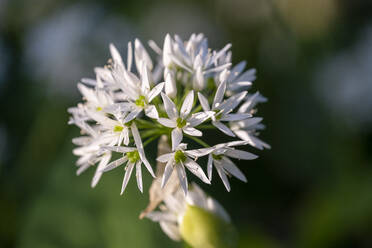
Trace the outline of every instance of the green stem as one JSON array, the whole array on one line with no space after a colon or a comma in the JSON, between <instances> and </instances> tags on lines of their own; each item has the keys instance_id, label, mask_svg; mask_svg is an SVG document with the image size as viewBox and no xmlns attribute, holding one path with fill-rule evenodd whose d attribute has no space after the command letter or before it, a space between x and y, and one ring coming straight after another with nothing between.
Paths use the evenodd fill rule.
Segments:
<instances>
[{"instance_id":1,"label":"green stem","mask_svg":"<svg viewBox=\"0 0 372 248\"><path fill-rule=\"evenodd\" d=\"M184 135L190 139L194 140L196 142L206 148L207 148L211 147L206 143L200 139L194 136L186 135Z\"/></svg>"}]
</instances>

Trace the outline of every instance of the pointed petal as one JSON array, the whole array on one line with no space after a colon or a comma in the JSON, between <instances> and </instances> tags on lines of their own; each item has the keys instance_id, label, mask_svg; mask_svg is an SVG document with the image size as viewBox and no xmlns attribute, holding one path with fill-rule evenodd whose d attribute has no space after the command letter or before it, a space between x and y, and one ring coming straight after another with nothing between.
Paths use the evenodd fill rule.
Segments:
<instances>
[{"instance_id":1,"label":"pointed petal","mask_svg":"<svg viewBox=\"0 0 372 248\"><path fill-rule=\"evenodd\" d=\"M188 187L187 177L186 174L185 169L182 163L176 165L177 172L180 183L185 196L187 195Z\"/></svg>"},{"instance_id":2,"label":"pointed petal","mask_svg":"<svg viewBox=\"0 0 372 248\"><path fill-rule=\"evenodd\" d=\"M183 136L182 129L178 128L174 128L172 131L171 135L172 145L172 150L174 151L178 146L181 142L183 138Z\"/></svg>"},{"instance_id":3,"label":"pointed petal","mask_svg":"<svg viewBox=\"0 0 372 248\"><path fill-rule=\"evenodd\" d=\"M217 172L221 179L227 191L230 192L231 189L230 184L227 177L225 171L219 166L221 165L217 165L216 168Z\"/></svg>"},{"instance_id":4,"label":"pointed petal","mask_svg":"<svg viewBox=\"0 0 372 248\"><path fill-rule=\"evenodd\" d=\"M138 161L136 164L136 175L137 183L138 187L141 192L142 194L143 192L142 177L142 172L141 167L142 161Z\"/></svg>"},{"instance_id":5,"label":"pointed petal","mask_svg":"<svg viewBox=\"0 0 372 248\"><path fill-rule=\"evenodd\" d=\"M231 160L226 157L223 157L221 163L221 164L225 170L240 180L244 182L247 182L247 180L245 176L239 169Z\"/></svg>"},{"instance_id":6,"label":"pointed petal","mask_svg":"<svg viewBox=\"0 0 372 248\"><path fill-rule=\"evenodd\" d=\"M176 107L172 100L166 95L163 93L161 93L162 99L163 99L164 107L166 111L168 116L170 119L174 119L178 117L178 115Z\"/></svg>"},{"instance_id":7,"label":"pointed petal","mask_svg":"<svg viewBox=\"0 0 372 248\"><path fill-rule=\"evenodd\" d=\"M159 117L158 122L161 124L167 127L171 128L175 128L177 125L176 121L170 119L164 118L160 118Z\"/></svg>"},{"instance_id":8,"label":"pointed petal","mask_svg":"<svg viewBox=\"0 0 372 248\"><path fill-rule=\"evenodd\" d=\"M172 73L167 73L165 79L165 91L166 95L167 95L172 98L176 97L177 93L177 89L175 80L174 79L171 74Z\"/></svg>"},{"instance_id":9,"label":"pointed petal","mask_svg":"<svg viewBox=\"0 0 372 248\"><path fill-rule=\"evenodd\" d=\"M174 153L169 153L161 155L155 159L160 162L165 163L169 161L174 155Z\"/></svg>"},{"instance_id":10,"label":"pointed petal","mask_svg":"<svg viewBox=\"0 0 372 248\"><path fill-rule=\"evenodd\" d=\"M113 161L106 166L107 167L102 168L102 171L105 172L109 171L118 167L124 163L128 160L127 156L123 156L123 157Z\"/></svg>"},{"instance_id":11,"label":"pointed petal","mask_svg":"<svg viewBox=\"0 0 372 248\"><path fill-rule=\"evenodd\" d=\"M214 112L213 111L209 111L207 112L199 112L192 115L187 120L187 121L191 127L194 127L199 125L205 121L212 116L213 116Z\"/></svg>"},{"instance_id":12,"label":"pointed petal","mask_svg":"<svg viewBox=\"0 0 372 248\"><path fill-rule=\"evenodd\" d=\"M212 154L209 154L208 159L207 166L207 170L208 178L211 182L212 180L212 173L213 163L213 159Z\"/></svg>"},{"instance_id":13,"label":"pointed petal","mask_svg":"<svg viewBox=\"0 0 372 248\"><path fill-rule=\"evenodd\" d=\"M145 109L145 115L153 119L158 119L159 117L158 112L155 106L153 105L147 105L147 107Z\"/></svg>"},{"instance_id":14,"label":"pointed petal","mask_svg":"<svg viewBox=\"0 0 372 248\"><path fill-rule=\"evenodd\" d=\"M252 160L257 158L258 156L254 154L245 151L234 149L228 149L225 154L230 157L238 159L248 160Z\"/></svg>"},{"instance_id":15,"label":"pointed petal","mask_svg":"<svg viewBox=\"0 0 372 248\"><path fill-rule=\"evenodd\" d=\"M173 165L174 160L172 159L170 159L167 163L165 167L162 179L161 188L163 188L167 182L170 177L172 173L174 168Z\"/></svg>"},{"instance_id":16,"label":"pointed petal","mask_svg":"<svg viewBox=\"0 0 372 248\"><path fill-rule=\"evenodd\" d=\"M128 162L126 170L123 181L122 185L121 194L120 192L121 196L123 194L128 183L132 172L134 167L134 163L132 163Z\"/></svg>"},{"instance_id":17,"label":"pointed petal","mask_svg":"<svg viewBox=\"0 0 372 248\"><path fill-rule=\"evenodd\" d=\"M202 132L192 127L184 127L183 130L183 132L189 135L194 136L202 136Z\"/></svg>"},{"instance_id":18,"label":"pointed petal","mask_svg":"<svg viewBox=\"0 0 372 248\"><path fill-rule=\"evenodd\" d=\"M198 94L198 98L201 105L204 111L210 111L209 103L205 96L203 96L200 92L196 93Z\"/></svg>"},{"instance_id":19,"label":"pointed petal","mask_svg":"<svg viewBox=\"0 0 372 248\"><path fill-rule=\"evenodd\" d=\"M191 172L198 177L205 183L210 184L210 182L209 180L200 166L194 161L188 158L185 162L185 165L189 170Z\"/></svg>"},{"instance_id":20,"label":"pointed petal","mask_svg":"<svg viewBox=\"0 0 372 248\"><path fill-rule=\"evenodd\" d=\"M141 108L136 108L126 116L123 121L125 123L127 123L132 120L135 119L142 110Z\"/></svg>"},{"instance_id":21,"label":"pointed petal","mask_svg":"<svg viewBox=\"0 0 372 248\"><path fill-rule=\"evenodd\" d=\"M163 90L164 86L164 82L163 82L161 83L160 83L153 88L149 93L148 97L148 101L149 103L158 95L159 95L162 90Z\"/></svg>"},{"instance_id":22,"label":"pointed petal","mask_svg":"<svg viewBox=\"0 0 372 248\"><path fill-rule=\"evenodd\" d=\"M225 81L221 83L217 89L215 96L213 101L212 108L213 109L219 105L222 101L223 100L226 88L226 81Z\"/></svg>"},{"instance_id":23,"label":"pointed petal","mask_svg":"<svg viewBox=\"0 0 372 248\"><path fill-rule=\"evenodd\" d=\"M181 108L180 113L181 118L186 119L189 114L190 113L193 106L194 98L194 92L193 90L189 92L184 101Z\"/></svg>"},{"instance_id":24,"label":"pointed petal","mask_svg":"<svg viewBox=\"0 0 372 248\"><path fill-rule=\"evenodd\" d=\"M220 119L222 121L237 121L244 120L252 116L251 114L247 113L236 113L234 114L227 114Z\"/></svg>"},{"instance_id":25,"label":"pointed petal","mask_svg":"<svg viewBox=\"0 0 372 248\"><path fill-rule=\"evenodd\" d=\"M130 71L131 71L131 69L133 58L133 54L132 43L130 42L128 42L127 53L127 70Z\"/></svg>"},{"instance_id":26,"label":"pointed petal","mask_svg":"<svg viewBox=\"0 0 372 248\"><path fill-rule=\"evenodd\" d=\"M108 163L111 158L111 153L107 153L109 154L104 155L99 164L95 172L95 174L93 178L91 183L91 187L94 188L96 186L100 179L103 173L103 171L102 171Z\"/></svg>"},{"instance_id":27,"label":"pointed petal","mask_svg":"<svg viewBox=\"0 0 372 248\"><path fill-rule=\"evenodd\" d=\"M221 131L225 133L225 134L230 136L235 137L235 135L227 126L222 123L218 121L214 122L211 123Z\"/></svg>"}]
</instances>

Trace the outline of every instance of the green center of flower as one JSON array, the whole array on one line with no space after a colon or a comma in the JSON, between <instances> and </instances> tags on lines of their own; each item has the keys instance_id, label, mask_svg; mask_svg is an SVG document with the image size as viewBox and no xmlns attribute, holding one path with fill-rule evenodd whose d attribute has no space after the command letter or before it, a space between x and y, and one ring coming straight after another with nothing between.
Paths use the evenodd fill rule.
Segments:
<instances>
[{"instance_id":1,"label":"green center of flower","mask_svg":"<svg viewBox=\"0 0 372 248\"><path fill-rule=\"evenodd\" d=\"M146 100L145 96L143 96L141 95L135 102L136 105L140 107L144 107L147 103L146 104Z\"/></svg>"},{"instance_id":2,"label":"green center of flower","mask_svg":"<svg viewBox=\"0 0 372 248\"><path fill-rule=\"evenodd\" d=\"M216 160L220 160L224 157L223 156L221 153L220 155L212 154L213 159Z\"/></svg>"},{"instance_id":3,"label":"green center of flower","mask_svg":"<svg viewBox=\"0 0 372 248\"><path fill-rule=\"evenodd\" d=\"M96 111L102 111L103 110L102 107L96 107Z\"/></svg>"},{"instance_id":4,"label":"green center of flower","mask_svg":"<svg viewBox=\"0 0 372 248\"><path fill-rule=\"evenodd\" d=\"M222 114L220 110L213 110L215 113L216 114L215 117L216 120L220 120L222 118Z\"/></svg>"},{"instance_id":5,"label":"green center of flower","mask_svg":"<svg viewBox=\"0 0 372 248\"><path fill-rule=\"evenodd\" d=\"M117 124L114 128L114 132L121 132L123 129L123 127L118 125Z\"/></svg>"},{"instance_id":6,"label":"green center of flower","mask_svg":"<svg viewBox=\"0 0 372 248\"><path fill-rule=\"evenodd\" d=\"M186 158L186 157L183 151L179 150L178 149L175 153L174 158L176 163L185 162Z\"/></svg>"},{"instance_id":7,"label":"green center of flower","mask_svg":"<svg viewBox=\"0 0 372 248\"><path fill-rule=\"evenodd\" d=\"M179 128L184 128L182 127L186 126L186 120L181 119L183 118L178 117L176 121L178 129Z\"/></svg>"},{"instance_id":8,"label":"green center of flower","mask_svg":"<svg viewBox=\"0 0 372 248\"><path fill-rule=\"evenodd\" d=\"M126 154L128 158L128 160L132 163L133 163L137 162L140 158L139 154L137 150L134 151L130 152L129 152Z\"/></svg>"}]
</instances>

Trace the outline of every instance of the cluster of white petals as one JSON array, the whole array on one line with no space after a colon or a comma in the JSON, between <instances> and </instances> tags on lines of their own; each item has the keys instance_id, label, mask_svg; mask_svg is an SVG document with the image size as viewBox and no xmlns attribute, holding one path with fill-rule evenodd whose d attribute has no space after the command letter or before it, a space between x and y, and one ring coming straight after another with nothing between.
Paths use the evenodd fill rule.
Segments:
<instances>
[{"instance_id":1,"label":"cluster of white petals","mask_svg":"<svg viewBox=\"0 0 372 248\"><path fill-rule=\"evenodd\" d=\"M154 178L153 166L147 158L145 147L153 142L162 135L168 136L172 152L158 156L157 161L166 164L162 179L162 188L166 183L175 169L182 190L186 196L188 189L187 170L206 183L211 184L213 166L229 192L230 191L229 176L233 176L245 182L245 177L231 159L253 160L258 156L245 151L236 149L236 146L250 145L258 149L269 148L269 145L257 138L259 131L263 129L262 118L254 117L256 104L267 100L257 92L255 93L248 92L255 77L255 69L245 70L246 62L241 62L232 68L230 44L219 50L212 50L203 34L193 34L186 42L178 36L166 35L162 49L153 41L149 41L149 45L155 53L157 59L153 61L142 43L137 39L133 43L128 42L126 64L114 45L110 45L111 58L106 66L95 68L96 79L83 78L77 86L83 97L83 102L69 109L71 116L69 123L79 126L82 136L72 140L78 147L72 152L79 157L76 163L78 167L77 175L92 166L97 166L91 186L95 187L103 173L125 164L125 170L121 193L123 193L135 167L138 188L143 192L142 177L142 164ZM212 140L203 139L203 132L213 132L219 136L218 140L225 139L223 144L211 144ZM201 164L199 158L205 157L205 163ZM189 146L197 149L188 150Z\"/></svg>"}]
</instances>

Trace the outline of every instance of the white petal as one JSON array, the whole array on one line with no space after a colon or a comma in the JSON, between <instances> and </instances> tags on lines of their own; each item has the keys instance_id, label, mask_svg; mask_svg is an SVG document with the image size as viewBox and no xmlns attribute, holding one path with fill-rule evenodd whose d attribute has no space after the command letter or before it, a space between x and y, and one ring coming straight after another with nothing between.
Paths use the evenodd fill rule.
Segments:
<instances>
[{"instance_id":1,"label":"white petal","mask_svg":"<svg viewBox=\"0 0 372 248\"><path fill-rule=\"evenodd\" d=\"M169 161L174 155L174 153L169 153L161 155L155 159L160 162L165 163Z\"/></svg>"},{"instance_id":2,"label":"white petal","mask_svg":"<svg viewBox=\"0 0 372 248\"><path fill-rule=\"evenodd\" d=\"M141 76L141 88L142 92L148 92L150 89L150 82L148 70L146 65L143 61L141 68L142 67L140 72Z\"/></svg>"},{"instance_id":3,"label":"white petal","mask_svg":"<svg viewBox=\"0 0 372 248\"><path fill-rule=\"evenodd\" d=\"M237 121L244 120L252 116L251 114L245 113L237 113L235 114L227 114L220 119L222 121Z\"/></svg>"},{"instance_id":4,"label":"white petal","mask_svg":"<svg viewBox=\"0 0 372 248\"><path fill-rule=\"evenodd\" d=\"M209 154L208 159L207 166L207 170L208 178L211 182L212 178L212 173L213 163L213 159L212 154Z\"/></svg>"},{"instance_id":5,"label":"white petal","mask_svg":"<svg viewBox=\"0 0 372 248\"><path fill-rule=\"evenodd\" d=\"M177 110L175 105L171 99L166 95L163 93L161 93L162 99L163 99L164 107L166 111L169 118L172 119L176 119L178 116Z\"/></svg>"},{"instance_id":6,"label":"white petal","mask_svg":"<svg viewBox=\"0 0 372 248\"><path fill-rule=\"evenodd\" d=\"M155 176L155 175L152 168L145 155L142 141L137 127L134 122L133 124L132 122L131 128L133 137L139 154L140 158L144 164L147 169L154 178Z\"/></svg>"},{"instance_id":7,"label":"white petal","mask_svg":"<svg viewBox=\"0 0 372 248\"><path fill-rule=\"evenodd\" d=\"M142 161L138 161L136 164L136 175L137 183L139 190L143 193L142 177L141 165Z\"/></svg>"},{"instance_id":8,"label":"white petal","mask_svg":"<svg viewBox=\"0 0 372 248\"><path fill-rule=\"evenodd\" d=\"M106 172L118 167L124 163L128 160L127 156L125 156L123 157L118 159L114 161L113 161L107 165L107 166L103 168L103 172Z\"/></svg>"},{"instance_id":9,"label":"white petal","mask_svg":"<svg viewBox=\"0 0 372 248\"><path fill-rule=\"evenodd\" d=\"M189 92L184 101L181 108L180 113L181 118L186 119L189 114L190 113L193 106L194 98L194 92L193 90Z\"/></svg>"},{"instance_id":10,"label":"white petal","mask_svg":"<svg viewBox=\"0 0 372 248\"><path fill-rule=\"evenodd\" d=\"M198 67L197 67L194 78L193 83L193 89L199 91L204 89L205 85L204 77L203 73L202 66Z\"/></svg>"},{"instance_id":11,"label":"white petal","mask_svg":"<svg viewBox=\"0 0 372 248\"><path fill-rule=\"evenodd\" d=\"M187 126L182 129L184 133L185 133L192 136L202 136L202 132L192 127L187 127Z\"/></svg>"},{"instance_id":12,"label":"white petal","mask_svg":"<svg viewBox=\"0 0 372 248\"><path fill-rule=\"evenodd\" d=\"M211 123L221 131L230 136L235 137L235 135L227 126L222 123L218 121L214 122Z\"/></svg>"},{"instance_id":13,"label":"white petal","mask_svg":"<svg viewBox=\"0 0 372 248\"><path fill-rule=\"evenodd\" d=\"M160 222L160 226L163 231L168 235L168 237L175 241L179 241L181 240L181 236L178 225L175 224L170 222Z\"/></svg>"},{"instance_id":14,"label":"white petal","mask_svg":"<svg viewBox=\"0 0 372 248\"><path fill-rule=\"evenodd\" d=\"M132 120L135 119L142 110L141 108L136 108L126 116L123 121L125 123L127 123Z\"/></svg>"},{"instance_id":15,"label":"white petal","mask_svg":"<svg viewBox=\"0 0 372 248\"><path fill-rule=\"evenodd\" d=\"M105 150L117 152L124 153L134 151L135 149L134 147L130 147L116 146L101 146L101 148Z\"/></svg>"},{"instance_id":16,"label":"white petal","mask_svg":"<svg viewBox=\"0 0 372 248\"><path fill-rule=\"evenodd\" d=\"M162 90L164 86L164 82L162 83L160 83L157 85L149 92L148 97L148 102L150 102L158 95L159 95Z\"/></svg>"},{"instance_id":17,"label":"white petal","mask_svg":"<svg viewBox=\"0 0 372 248\"><path fill-rule=\"evenodd\" d=\"M153 119L158 119L159 117L158 112L155 106L153 105L147 105L145 109L145 115Z\"/></svg>"},{"instance_id":18,"label":"white petal","mask_svg":"<svg viewBox=\"0 0 372 248\"><path fill-rule=\"evenodd\" d=\"M105 168L111 158L111 153L107 153L109 154L104 155L99 164L95 172L95 174L93 178L91 183L91 187L94 188L97 184L101 177L103 173L103 168Z\"/></svg>"},{"instance_id":19,"label":"white petal","mask_svg":"<svg viewBox=\"0 0 372 248\"><path fill-rule=\"evenodd\" d=\"M171 73L167 73L165 79L165 91L166 95L167 95L172 98L176 97L177 94L177 90L176 83Z\"/></svg>"},{"instance_id":20,"label":"white petal","mask_svg":"<svg viewBox=\"0 0 372 248\"><path fill-rule=\"evenodd\" d=\"M161 188L163 188L167 182L170 177L172 173L174 168L173 165L174 160L172 159L170 159L167 163L165 167L162 179Z\"/></svg>"},{"instance_id":21,"label":"white petal","mask_svg":"<svg viewBox=\"0 0 372 248\"><path fill-rule=\"evenodd\" d=\"M133 58L133 54L132 43L130 42L128 42L127 53L127 70L130 71L131 71L132 62Z\"/></svg>"},{"instance_id":22,"label":"white petal","mask_svg":"<svg viewBox=\"0 0 372 248\"><path fill-rule=\"evenodd\" d=\"M237 178L244 182L247 182L247 180L245 176L239 169L231 160L226 157L223 157L221 163L224 169L231 174Z\"/></svg>"},{"instance_id":23,"label":"white petal","mask_svg":"<svg viewBox=\"0 0 372 248\"><path fill-rule=\"evenodd\" d=\"M215 95L212 106L213 109L219 105L222 101L223 100L226 88L226 81L225 81L221 83L218 88Z\"/></svg>"},{"instance_id":24,"label":"white petal","mask_svg":"<svg viewBox=\"0 0 372 248\"><path fill-rule=\"evenodd\" d=\"M185 163L185 165L190 171L191 172L198 177L205 183L210 184L210 182L209 180L200 166L194 161L188 158Z\"/></svg>"},{"instance_id":25,"label":"white petal","mask_svg":"<svg viewBox=\"0 0 372 248\"><path fill-rule=\"evenodd\" d=\"M111 43L109 47L110 49L111 55L115 63L117 63L121 65L123 65L123 62L120 54L114 45Z\"/></svg>"},{"instance_id":26,"label":"white petal","mask_svg":"<svg viewBox=\"0 0 372 248\"><path fill-rule=\"evenodd\" d=\"M237 106L239 105L242 100L243 100L247 93L247 91L245 91L238 94L232 96L228 99L222 103L216 108L224 111L223 112L223 113L227 113L231 111Z\"/></svg>"},{"instance_id":27,"label":"white petal","mask_svg":"<svg viewBox=\"0 0 372 248\"><path fill-rule=\"evenodd\" d=\"M231 189L230 184L226 175L225 171L220 167L221 165L217 165L216 168L217 172L221 179L227 191L230 192ZM218 162L216 163L218 164Z\"/></svg>"},{"instance_id":28,"label":"white petal","mask_svg":"<svg viewBox=\"0 0 372 248\"><path fill-rule=\"evenodd\" d=\"M161 124L167 127L171 128L175 128L177 125L176 121L170 119L164 118L160 118L159 117L158 122Z\"/></svg>"},{"instance_id":29,"label":"white petal","mask_svg":"<svg viewBox=\"0 0 372 248\"><path fill-rule=\"evenodd\" d=\"M172 60L170 56L172 52L172 42L171 38L169 34L167 34L164 41L163 48L163 63L165 67L171 66Z\"/></svg>"},{"instance_id":30,"label":"white petal","mask_svg":"<svg viewBox=\"0 0 372 248\"><path fill-rule=\"evenodd\" d=\"M210 111L209 103L205 96L203 96L200 92L196 93L198 94L198 98L201 105L204 111Z\"/></svg>"},{"instance_id":31,"label":"white petal","mask_svg":"<svg viewBox=\"0 0 372 248\"><path fill-rule=\"evenodd\" d=\"M174 128L172 131L171 135L172 145L172 150L174 151L178 146L181 142L183 138L183 136L182 129L178 128Z\"/></svg>"},{"instance_id":32,"label":"white petal","mask_svg":"<svg viewBox=\"0 0 372 248\"><path fill-rule=\"evenodd\" d=\"M188 188L188 184L186 174L185 169L182 163L176 165L177 172L180 183L185 196L187 195Z\"/></svg>"},{"instance_id":33,"label":"white petal","mask_svg":"<svg viewBox=\"0 0 372 248\"><path fill-rule=\"evenodd\" d=\"M148 43L149 46L159 55L163 54L162 53L162 49L152 40L149 40Z\"/></svg>"},{"instance_id":34,"label":"white petal","mask_svg":"<svg viewBox=\"0 0 372 248\"><path fill-rule=\"evenodd\" d=\"M258 156L248 152L240 150L234 149L230 149L226 151L226 155L233 158L247 160L252 160L257 158Z\"/></svg>"},{"instance_id":35,"label":"white petal","mask_svg":"<svg viewBox=\"0 0 372 248\"><path fill-rule=\"evenodd\" d=\"M135 60L138 72L141 68L141 62L144 62L149 70L152 70L153 66L151 59L147 52L140 41L141 40L136 39L135 42Z\"/></svg>"},{"instance_id":36,"label":"white petal","mask_svg":"<svg viewBox=\"0 0 372 248\"><path fill-rule=\"evenodd\" d=\"M209 154L215 150L215 148L214 147L210 147L208 148L204 148L192 150L188 150L184 152L189 156L193 157L194 158L198 158Z\"/></svg>"},{"instance_id":37,"label":"white petal","mask_svg":"<svg viewBox=\"0 0 372 248\"><path fill-rule=\"evenodd\" d=\"M132 172L134 167L134 163L128 162L126 170L123 181L122 185L121 194L120 192L121 196L123 194L128 183Z\"/></svg>"},{"instance_id":38,"label":"white petal","mask_svg":"<svg viewBox=\"0 0 372 248\"><path fill-rule=\"evenodd\" d=\"M199 125L205 121L212 116L213 116L214 112L213 111L209 111L207 112L199 112L192 115L187 120L187 121L191 127L194 127Z\"/></svg>"}]
</instances>

